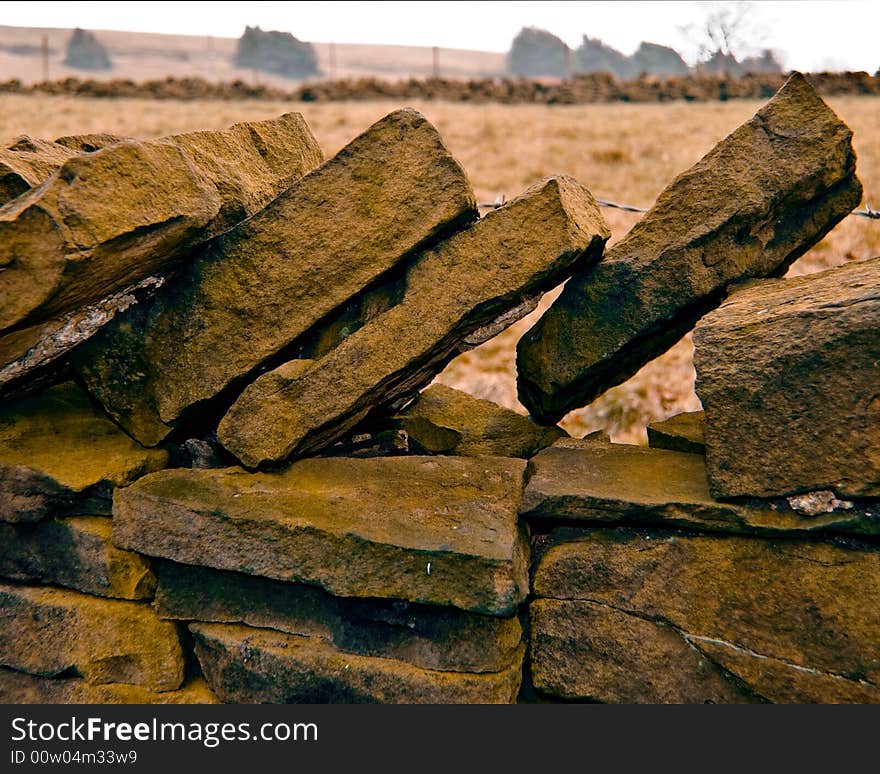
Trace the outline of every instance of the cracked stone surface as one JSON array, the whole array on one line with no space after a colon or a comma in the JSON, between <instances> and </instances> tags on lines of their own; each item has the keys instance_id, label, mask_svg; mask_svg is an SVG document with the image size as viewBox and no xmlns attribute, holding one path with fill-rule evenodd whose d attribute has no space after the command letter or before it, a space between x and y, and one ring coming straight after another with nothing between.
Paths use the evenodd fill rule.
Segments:
<instances>
[{"instance_id":1,"label":"cracked stone surface","mask_svg":"<svg viewBox=\"0 0 880 774\"><path fill-rule=\"evenodd\" d=\"M799 499L716 501L710 494L704 455L581 439L563 439L530 459L520 514L529 521L564 520L583 522L623 522L685 527L724 532L766 534L792 534L814 532L865 534L880 534L880 502L869 500L855 502L823 499L824 507Z\"/></svg>"},{"instance_id":2,"label":"cracked stone surface","mask_svg":"<svg viewBox=\"0 0 880 774\"><path fill-rule=\"evenodd\" d=\"M195 639L195 651L209 684L222 701L237 703L380 703L406 704L415 703L440 704L463 703L495 704L514 703L521 681L523 648L519 649L517 656L503 671L477 674L433 671L419 668L395 659L369 657L342 653L322 638L298 636L243 626L215 624L191 624L190 629Z\"/></svg>"},{"instance_id":3,"label":"cracked stone surface","mask_svg":"<svg viewBox=\"0 0 880 774\"><path fill-rule=\"evenodd\" d=\"M263 210L194 254L173 282L160 289L149 304L139 304L116 318L78 350L73 362L89 391L127 431L147 445L156 445L174 429L194 419L217 422L245 385L264 370L292 357L285 352L328 315L396 267L406 266L414 254L465 226L478 216L473 194L464 170L449 152L435 128L420 113L406 108L389 114L352 141L334 157L284 191Z\"/></svg>"},{"instance_id":4,"label":"cracked stone surface","mask_svg":"<svg viewBox=\"0 0 880 774\"><path fill-rule=\"evenodd\" d=\"M525 461L505 457L429 457L305 459L278 473L248 473L240 469L161 471L115 492L113 511L113 543L119 547L168 559L281 580L310 583L338 596L404 599L412 602L443 605L501 617L511 617L528 592L528 547L525 530L517 521Z\"/></svg>"},{"instance_id":5,"label":"cracked stone surface","mask_svg":"<svg viewBox=\"0 0 880 774\"><path fill-rule=\"evenodd\" d=\"M851 143L852 133L799 73L793 73L781 90L747 122L733 132L690 169L678 176L660 195L652 208L595 266L573 277L550 309L520 341L517 350L519 398L533 416L544 422L554 423L570 410L588 404L611 387L621 383L677 342L703 315L721 302L731 283L754 277L783 275L787 267L859 204L863 188L855 175L856 157Z\"/></svg>"},{"instance_id":6,"label":"cracked stone surface","mask_svg":"<svg viewBox=\"0 0 880 774\"><path fill-rule=\"evenodd\" d=\"M801 277L750 283L735 292L718 309L705 317L694 332L696 389L705 409L707 466L712 492L717 497L790 495L812 490L832 490L843 498L880 496L880 257Z\"/></svg>"},{"instance_id":7,"label":"cracked stone surface","mask_svg":"<svg viewBox=\"0 0 880 774\"><path fill-rule=\"evenodd\" d=\"M32 188L41 184L67 160L75 155L77 151L60 144L30 137L22 134L0 150L0 208L4 205Z\"/></svg>"},{"instance_id":8,"label":"cracked stone surface","mask_svg":"<svg viewBox=\"0 0 880 774\"><path fill-rule=\"evenodd\" d=\"M664 665L686 646L699 651L712 668L733 676L732 684L745 690L745 699L773 701L859 701L880 699L880 609L870 602L880 590L880 546L851 542L801 542L728 536L724 538L626 529L607 530L564 530L551 534L542 545L534 576L534 593L539 599L587 602L589 607L560 608L548 616L546 637L533 625L533 636L548 663L535 667L539 675L551 674L555 664L565 664L573 677L597 692L603 690L594 677L607 669L621 692L638 692L644 689L625 680L629 667L636 683ZM690 656L682 661L678 701L690 701L706 689L706 674ZM593 665L566 652L579 633L588 632L583 648L593 650L611 663ZM558 691L565 678L549 676L542 683L547 691ZM642 653L631 651L640 637L650 638L653 644ZM666 688L652 688L659 697ZM596 611L597 605L615 612Z\"/></svg>"},{"instance_id":9,"label":"cracked stone surface","mask_svg":"<svg viewBox=\"0 0 880 774\"><path fill-rule=\"evenodd\" d=\"M164 561L156 561L156 572L159 579L155 607L161 618L207 622L238 623L299 635L323 637L342 652L401 660L423 668L442 671L475 672L501 671L514 660L522 639L522 627L517 617L501 618L470 613L447 607L414 604L399 600L361 599L335 597L315 586L277 581L247 575Z\"/></svg>"}]
</instances>

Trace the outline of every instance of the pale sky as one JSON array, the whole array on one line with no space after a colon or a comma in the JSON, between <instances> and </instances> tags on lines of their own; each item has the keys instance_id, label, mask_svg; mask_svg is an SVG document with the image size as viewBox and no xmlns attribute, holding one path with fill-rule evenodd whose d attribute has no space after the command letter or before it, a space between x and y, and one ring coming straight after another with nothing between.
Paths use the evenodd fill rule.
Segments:
<instances>
[{"instance_id":1,"label":"pale sky","mask_svg":"<svg viewBox=\"0 0 880 774\"><path fill-rule=\"evenodd\" d=\"M629 55L643 39L674 47L692 62L697 50L680 27L701 22L715 3L684 0L648 2L591 0L562 2L466 2L449 0L436 2L0 2L0 25L125 30L238 38L247 24L291 32L301 39L314 42L362 43L437 46L502 52L508 50L515 34L525 25L545 28L576 48L584 34L600 39ZM880 0L759 0L750 4L755 48L774 48L787 68L804 70L845 69L875 71L880 67Z\"/></svg>"}]
</instances>

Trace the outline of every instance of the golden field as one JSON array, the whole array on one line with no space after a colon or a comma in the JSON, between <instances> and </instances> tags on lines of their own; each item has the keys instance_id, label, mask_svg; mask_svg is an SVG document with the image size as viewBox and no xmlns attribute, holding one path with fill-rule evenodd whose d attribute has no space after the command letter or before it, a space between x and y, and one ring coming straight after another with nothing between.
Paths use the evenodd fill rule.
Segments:
<instances>
[{"instance_id":1,"label":"golden field","mask_svg":"<svg viewBox=\"0 0 880 774\"><path fill-rule=\"evenodd\" d=\"M574 106L513 105L474 105L435 102L411 103L437 126L451 150L467 170L480 202L491 202L501 193L511 198L543 176L558 173L573 175L599 198L646 207L677 173L687 168L760 106L757 102L731 101L723 103L605 104ZM187 130L222 127L237 121L264 118L292 110L302 112L328 157L377 119L401 105L391 102L349 102L314 104L271 102L187 102L10 95L0 95L0 142L24 133L50 139L66 134L101 131L146 138ZM700 406L693 389L692 347L688 337L625 383L609 391L592 405L571 413L562 423L574 436L604 428L618 441L644 442L645 423ZM516 400L514 344L555 295L550 292L537 311L491 341L451 362L438 380L523 412ZM839 97L828 101L854 131L859 174L865 188L865 200L876 206L880 200L880 99L871 97ZM791 274L814 272L843 262L880 256L880 221L849 217L791 268ZM623 236L640 215L605 208L613 241Z\"/></svg>"}]
</instances>

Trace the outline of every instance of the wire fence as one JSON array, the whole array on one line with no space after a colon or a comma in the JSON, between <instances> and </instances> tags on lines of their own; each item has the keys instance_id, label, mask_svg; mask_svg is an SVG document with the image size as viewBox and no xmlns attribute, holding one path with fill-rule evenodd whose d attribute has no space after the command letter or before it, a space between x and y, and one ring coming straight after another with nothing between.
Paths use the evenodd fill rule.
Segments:
<instances>
[{"instance_id":1,"label":"wire fence","mask_svg":"<svg viewBox=\"0 0 880 774\"><path fill-rule=\"evenodd\" d=\"M606 200L596 199L596 203L601 207L612 208L635 213L647 213L648 209L626 204L622 204ZM864 210L854 210L847 215L858 216L876 220L880 220L880 210L873 209L867 202ZM497 209L506 203L507 200L505 194L499 194L492 203L479 203L478 207L482 209Z\"/></svg>"}]
</instances>

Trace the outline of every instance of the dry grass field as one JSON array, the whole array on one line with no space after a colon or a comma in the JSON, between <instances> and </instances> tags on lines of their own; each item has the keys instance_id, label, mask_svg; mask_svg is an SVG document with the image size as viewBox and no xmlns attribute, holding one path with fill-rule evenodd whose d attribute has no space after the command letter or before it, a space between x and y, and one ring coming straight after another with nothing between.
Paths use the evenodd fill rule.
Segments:
<instances>
[{"instance_id":1,"label":"dry grass field","mask_svg":"<svg viewBox=\"0 0 880 774\"><path fill-rule=\"evenodd\" d=\"M661 105L512 106L439 103L415 104L438 128L467 171L481 202L492 202L500 192L511 198L543 176L561 172L575 176L599 198L648 207L667 183L757 110L758 102L731 101L724 103L669 103ZM303 104L260 102L158 102L143 100L103 100L63 97L0 95L0 142L23 132L50 139L65 134L99 130L144 138L199 128L218 128L240 120L264 118L292 110L302 111L328 157L372 122L400 105L388 102ZM603 427L619 442L644 442L646 422L700 407L693 389L692 347L688 337L626 383L609 391L591 406L572 412L562 424L575 436ZM522 411L515 398L514 344L541 309L493 340L453 361L439 378L445 383ZM876 206L880 200L880 100L868 97L844 97L830 100L833 108L853 128L866 201ZM791 268L792 275L813 272L848 261L880 256L880 222L851 216ZM603 210L615 240L623 236L640 216L616 210ZM554 294L550 292L541 304L544 309Z\"/></svg>"}]
</instances>

